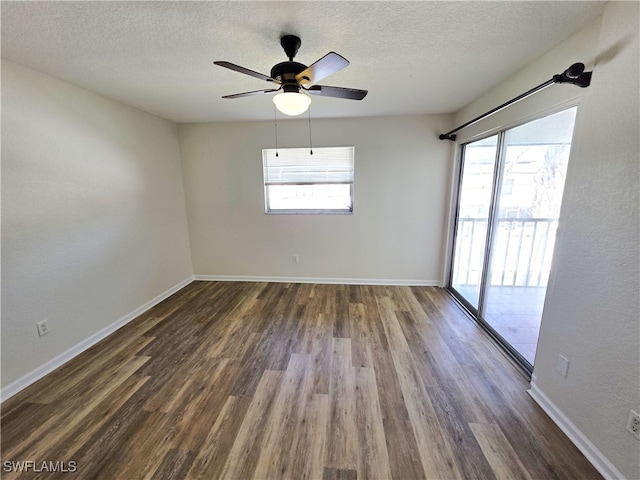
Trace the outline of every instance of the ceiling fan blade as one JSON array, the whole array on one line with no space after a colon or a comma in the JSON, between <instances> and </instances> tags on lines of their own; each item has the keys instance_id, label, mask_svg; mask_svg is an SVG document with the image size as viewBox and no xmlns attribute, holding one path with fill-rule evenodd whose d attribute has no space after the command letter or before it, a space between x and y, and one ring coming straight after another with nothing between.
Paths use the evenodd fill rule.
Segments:
<instances>
[{"instance_id":1,"label":"ceiling fan blade","mask_svg":"<svg viewBox=\"0 0 640 480\"><path fill-rule=\"evenodd\" d=\"M316 95L356 100L362 100L367 95L368 91L364 90L348 88L319 85L314 85L306 89L309 93Z\"/></svg>"},{"instance_id":2,"label":"ceiling fan blade","mask_svg":"<svg viewBox=\"0 0 640 480\"><path fill-rule=\"evenodd\" d=\"M334 52L330 52L298 74L296 76L296 80L301 84L313 84L334 73L346 67L350 64L345 58Z\"/></svg>"},{"instance_id":3,"label":"ceiling fan blade","mask_svg":"<svg viewBox=\"0 0 640 480\"><path fill-rule=\"evenodd\" d=\"M253 91L234 94L224 96L221 98L228 99L239 98L253 95L271 93L280 90L280 88L276 89L270 89Z\"/></svg>"},{"instance_id":4,"label":"ceiling fan blade","mask_svg":"<svg viewBox=\"0 0 640 480\"><path fill-rule=\"evenodd\" d=\"M223 61L215 61L214 64L220 66L248 75L252 76L259 79L274 83L280 84L281 82L276 79L272 78L268 76L240 66L234 64L229 62Z\"/></svg>"}]
</instances>

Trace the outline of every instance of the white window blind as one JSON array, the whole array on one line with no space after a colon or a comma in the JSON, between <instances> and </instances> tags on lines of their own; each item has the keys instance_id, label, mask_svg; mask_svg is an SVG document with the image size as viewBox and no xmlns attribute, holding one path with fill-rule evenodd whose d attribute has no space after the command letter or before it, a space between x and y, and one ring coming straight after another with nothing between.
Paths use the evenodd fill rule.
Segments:
<instances>
[{"instance_id":1,"label":"white window blind","mask_svg":"<svg viewBox=\"0 0 640 480\"><path fill-rule=\"evenodd\" d=\"M275 149L263 149L263 166L265 197L265 208L267 213L351 213L353 209L354 155L354 146L345 147L315 147L312 155L309 148L286 148L277 150L278 157Z\"/></svg>"},{"instance_id":2,"label":"white window blind","mask_svg":"<svg viewBox=\"0 0 640 480\"><path fill-rule=\"evenodd\" d=\"M265 185L299 185L322 184L346 184L353 183L354 173L354 147L315 147L311 156L309 148L295 148L279 149L277 158L275 149L263 149L264 178Z\"/></svg>"}]
</instances>

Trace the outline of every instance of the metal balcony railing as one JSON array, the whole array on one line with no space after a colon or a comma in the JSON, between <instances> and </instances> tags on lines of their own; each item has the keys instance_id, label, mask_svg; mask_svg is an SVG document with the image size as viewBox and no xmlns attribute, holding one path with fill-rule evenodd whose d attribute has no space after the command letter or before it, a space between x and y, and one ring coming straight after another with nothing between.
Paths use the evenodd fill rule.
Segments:
<instances>
[{"instance_id":1,"label":"metal balcony railing","mask_svg":"<svg viewBox=\"0 0 640 480\"><path fill-rule=\"evenodd\" d=\"M547 287L558 223L558 218L530 218L524 219L498 218L493 240L491 265L489 271L489 285L497 286ZM455 256L453 285L479 285L487 230L487 219L477 218L459 218Z\"/></svg>"}]
</instances>

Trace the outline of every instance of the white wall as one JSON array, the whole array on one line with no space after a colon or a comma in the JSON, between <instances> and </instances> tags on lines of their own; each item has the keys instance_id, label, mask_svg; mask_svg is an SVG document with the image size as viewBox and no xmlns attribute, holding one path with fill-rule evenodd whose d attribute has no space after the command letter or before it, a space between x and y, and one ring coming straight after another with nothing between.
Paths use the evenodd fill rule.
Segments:
<instances>
[{"instance_id":1,"label":"white wall","mask_svg":"<svg viewBox=\"0 0 640 480\"><path fill-rule=\"evenodd\" d=\"M454 124L461 125L487 111L549 80L556 74L561 73L575 62L585 63L587 72L591 70L595 61L600 30L601 19L600 18L507 79L456 113ZM544 114L561 106L567 106L577 102L587 90L569 84L555 84L539 92L498 112L478 123L464 129L457 134L457 142L464 142L485 135L489 132L526 121Z\"/></svg>"},{"instance_id":2,"label":"white wall","mask_svg":"<svg viewBox=\"0 0 640 480\"><path fill-rule=\"evenodd\" d=\"M544 81L578 60L594 66L592 85L586 89L562 85L554 86L462 134L463 139L501 124L515 123L564 102L580 99L551 277L544 310L531 393L555 418L599 467L610 477L640 478L640 443L625 428L630 409L640 412L640 240L639 169L640 157L639 134L639 3L612 2L608 4L601 19L544 56L459 113L456 119L462 122ZM554 370L558 353L570 359L569 374L565 379Z\"/></svg>"},{"instance_id":3,"label":"white wall","mask_svg":"<svg viewBox=\"0 0 640 480\"><path fill-rule=\"evenodd\" d=\"M397 281L413 283L439 283L441 276L451 145L437 140L437 135L450 127L450 116L400 116L371 118L312 120L313 144L317 146L355 145L354 213L350 215L268 215L264 213L264 202L261 148L274 147L274 122L213 123L180 125L179 129L186 190L194 271L196 275L294 278L299 279ZM278 121L279 147L308 146L308 123L305 119ZM292 254L299 254L299 264L292 264Z\"/></svg>"},{"instance_id":4,"label":"white wall","mask_svg":"<svg viewBox=\"0 0 640 480\"><path fill-rule=\"evenodd\" d=\"M638 29L640 24L637 1L624 4L616 2L608 6L604 15L592 85L585 94L582 109L578 112L575 146L569 167L556 249L555 272L546 302L535 373L537 386L550 398L628 479L640 479L640 442L624 429L631 408L640 413L640 215L639 200L640 126ZM571 360L570 375L566 379L555 373L555 358L559 352Z\"/></svg>"},{"instance_id":5,"label":"white wall","mask_svg":"<svg viewBox=\"0 0 640 480\"><path fill-rule=\"evenodd\" d=\"M191 276L191 268L177 128L174 124L8 61L2 61L2 389L46 364ZM48 318L51 333L42 337L37 336L36 322Z\"/></svg>"}]
</instances>

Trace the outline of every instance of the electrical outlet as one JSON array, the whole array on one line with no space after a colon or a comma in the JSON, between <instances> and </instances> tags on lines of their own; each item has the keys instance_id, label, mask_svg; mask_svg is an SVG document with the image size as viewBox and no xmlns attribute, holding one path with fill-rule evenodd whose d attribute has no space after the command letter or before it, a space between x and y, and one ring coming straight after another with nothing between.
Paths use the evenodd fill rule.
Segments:
<instances>
[{"instance_id":1,"label":"electrical outlet","mask_svg":"<svg viewBox=\"0 0 640 480\"><path fill-rule=\"evenodd\" d=\"M568 373L569 364L569 360L565 357L559 354L557 357L556 369L558 373L560 373L562 376L567 377Z\"/></svg>"},{"instance_id":2,"label":"electrical outlet","mask_svg":"<svg viewBox=\"0 0 640 480\"><path fill-rule=\"evenodd\" d=\"M632 410L631 409L626 429L633 434L640 441L640 414Z\"/></svg>"},{"instance_id":3,"label":"electrical outlet","mask_svg":"<svg viewBox=\"0 0 640 480\"><path fill-rule=\"evenodd\" d=\"M293 254L295 255L292 255L292 263L296 263L296 265L299 261L299 256L297 254Z\"/></svg>"},{"instance_id":4,"label":"electrical outlet","mask_svg":"<svg viewBox=\"0 0 640 480\"><path fill-rule=\"evenodd\" d=\"M43 336L49 333L49 329L48 322L46 319L39 322L37 322L37 326L38 334L39 336Z\"/></svg>"}]
</instances>

